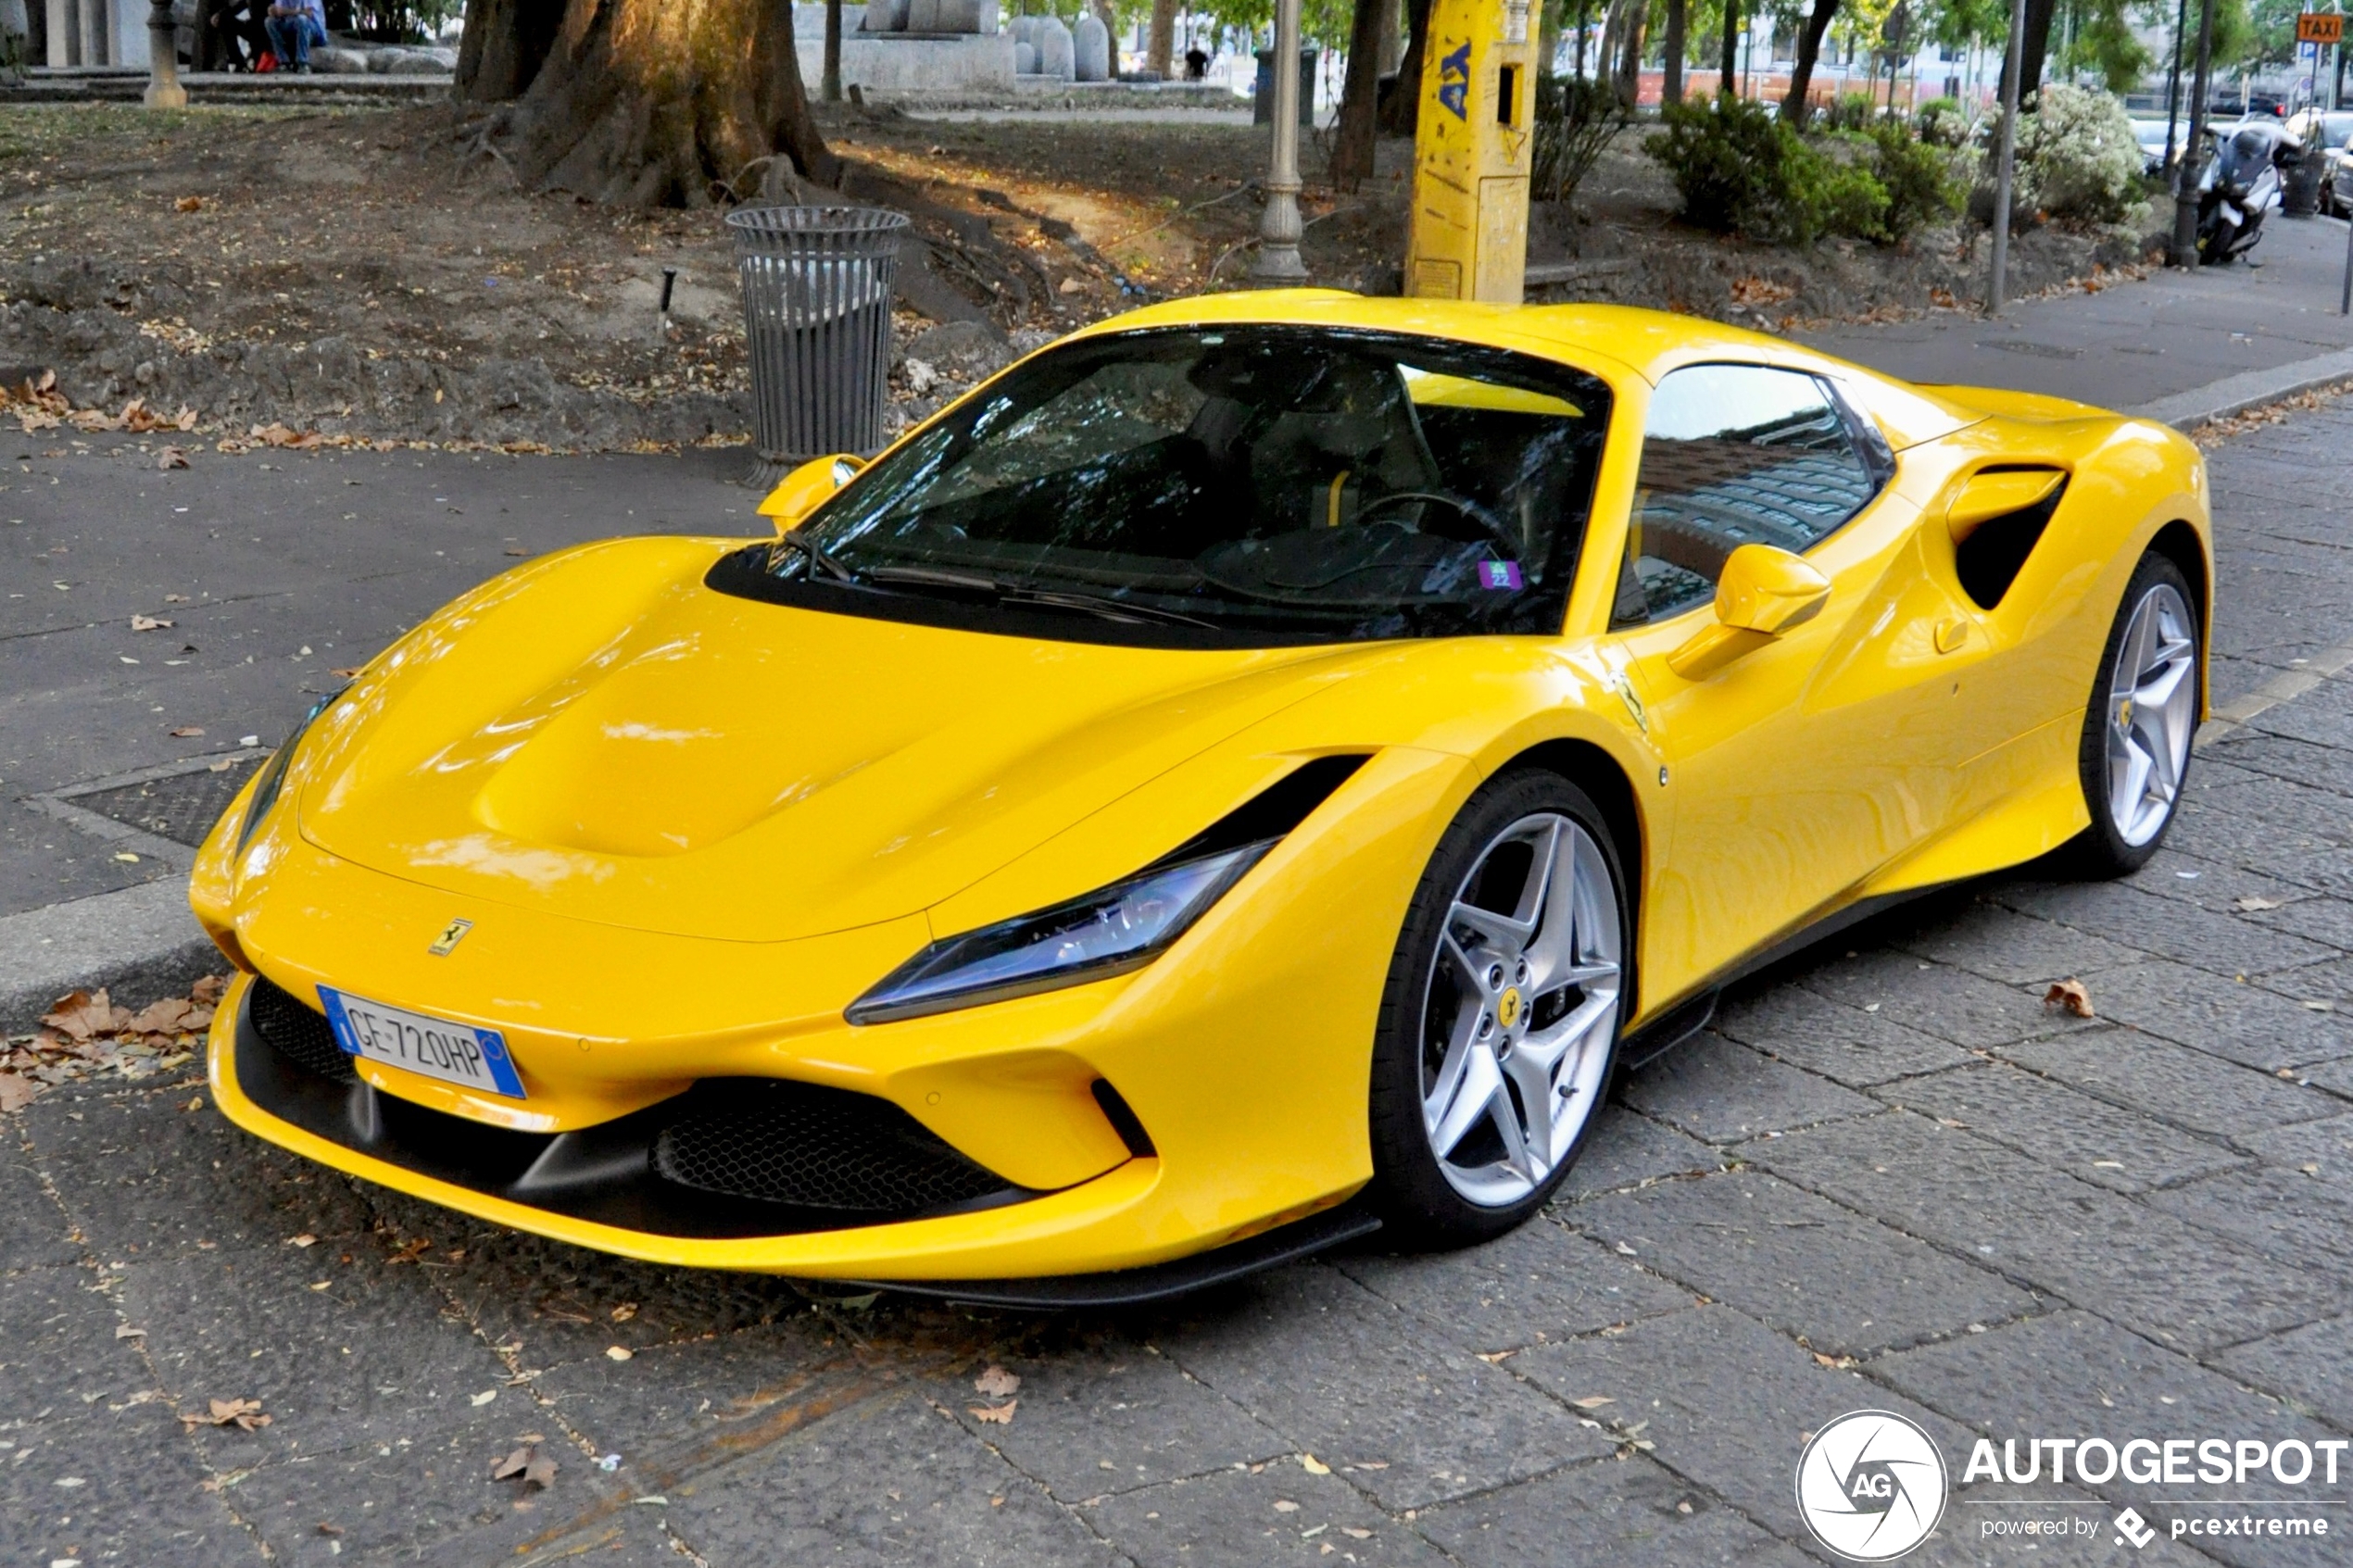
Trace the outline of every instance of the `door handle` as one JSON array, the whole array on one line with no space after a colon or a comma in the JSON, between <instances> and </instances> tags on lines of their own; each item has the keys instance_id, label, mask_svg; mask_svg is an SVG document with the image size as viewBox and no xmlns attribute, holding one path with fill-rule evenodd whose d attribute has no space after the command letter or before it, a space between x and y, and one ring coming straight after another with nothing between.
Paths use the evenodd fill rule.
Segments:
<instances>
[{"instance_id":1,"label":"door handle","mask_svg":"<svg viewBox=\"0 0 2353 1568\"><path fill-rule=\"evenodd\" d=\"M1970 626L1966 619L1956 617L1947 619L1938 623L1934 633L1934 645L1939 654L1949 654L1957 651L1966 645Z\"/></svg>"}]
</instances>

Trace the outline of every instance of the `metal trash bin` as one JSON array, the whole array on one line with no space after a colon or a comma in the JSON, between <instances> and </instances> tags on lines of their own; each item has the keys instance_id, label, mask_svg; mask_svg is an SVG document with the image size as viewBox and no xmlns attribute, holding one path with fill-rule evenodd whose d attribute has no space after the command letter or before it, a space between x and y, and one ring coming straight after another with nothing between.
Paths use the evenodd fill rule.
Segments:
<instances>
[{"instance_id":1,"label":"metal trash bin","mask_svg":"<svg viewBox=\"0 0 2353 1568\"><path fill-rule=\"evenodd\" d=\"M900 212L859 207L806 206L739 209L725 216L736 250L755 396L757 464L748 482L769 485L799 463L835 453L874 454L885 445L883 425L891 348L891 304L900 240L911 220Z\"/></svg>"}]
</instances>

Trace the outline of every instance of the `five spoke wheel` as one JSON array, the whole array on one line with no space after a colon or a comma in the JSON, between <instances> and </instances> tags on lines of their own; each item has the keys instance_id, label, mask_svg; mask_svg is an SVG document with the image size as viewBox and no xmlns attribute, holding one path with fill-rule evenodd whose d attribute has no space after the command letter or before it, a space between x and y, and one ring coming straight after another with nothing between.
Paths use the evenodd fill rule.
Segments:
<instances>
[{"instance_id":1,"label":"five spoke wheel","mask_svg":"<svg viewBox=\"0 0 2353 1568\"><path fill-rule=\"evenodd\" d=\"M2161 581L2148 588L2133 609L2119 645L2107 692L2107 806L2113 830L2125 845L2137 848L2159 834L2174 809L2197 721L2196 622L2178 589Z\"/></svg>"},{"instance_id":2,"label":"five spoke wheel","mask_svg":"<svg viewBox=\"0 0 2353 1568\"><path fill-rule=\"evenodd\" d=\"M1427 978L1422 1016L1421 1088L1423 1126L1443 1178L1464 1199L1485 1208L1512 1206L1536 1191L1574 1148L1603 1091L1618 1019L1623 949L1618 898L1609 862L1585 826L1559 811L1539 811L1513 821L1482 847L1448 906Z\"/></svg>"}]
</instances>

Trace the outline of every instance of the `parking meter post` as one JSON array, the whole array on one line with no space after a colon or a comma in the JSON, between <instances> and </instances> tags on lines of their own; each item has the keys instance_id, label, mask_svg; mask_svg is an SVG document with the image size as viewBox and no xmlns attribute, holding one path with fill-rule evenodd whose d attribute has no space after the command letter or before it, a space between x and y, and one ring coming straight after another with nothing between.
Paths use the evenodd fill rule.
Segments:
<instances>
[{"instance_id":1,"label":"parking meter post","mask_svg":"<svg viewBox=\"0 0 2353 1568\"><path fill-rule=\"evenodd\" d=\"M1986 314L1997 318L2005 307L2007 251L2013 194L2017 116L2019 111L2025 0L2012 0L2002 93L2003 114L1997 156L1997 171Z\"/></svg>"},{"instance_id":2,"label":"parking meter post","mask_svg":"<svg viewBox=\"0 0 2353 1568\"><path fill-rule=\"evenodd\" d=\"M1297 283L1309 276L1299 251L1303 227L1297 199L1302 185L1298 163L1298 135L1300 77L1301 0L1277 0L1273 69L1274 91L1271 164L1260 229L1260 245L1250 273L1253 280L1272 283Z\"/></svg>"},{"instance_id":3,"label":"parking meter post","mask_svg":"<svg viewBox=\"0 0 2353 1568\"><path fill-rule=\"evenodd\" d=\"M2211 61L2215 0L2201 0L2201 16L2193 81L2189 132L2175 171L2176 207L2171 261L2175 267L2195 269L2198 262L2196 248L2198 186L2204 165L2204 137Z\"/></svg>"}]
</instances>

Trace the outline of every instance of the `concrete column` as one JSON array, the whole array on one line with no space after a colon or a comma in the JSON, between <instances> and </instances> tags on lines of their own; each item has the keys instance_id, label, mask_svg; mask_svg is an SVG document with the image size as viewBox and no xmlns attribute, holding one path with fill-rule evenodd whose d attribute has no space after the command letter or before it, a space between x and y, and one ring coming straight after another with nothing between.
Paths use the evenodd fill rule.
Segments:
<instances>
[{"instance_id":1,"label":"concrete column","mask_svg":"<svg viewBox=\"0 0 2353 1568\"><path fill-rule=\"evenodd\" d=\"M44 7L46 64L54 69L80 64L80 30L75 9L75 0L43 0Z\"/></svg>"}]
</instances>

